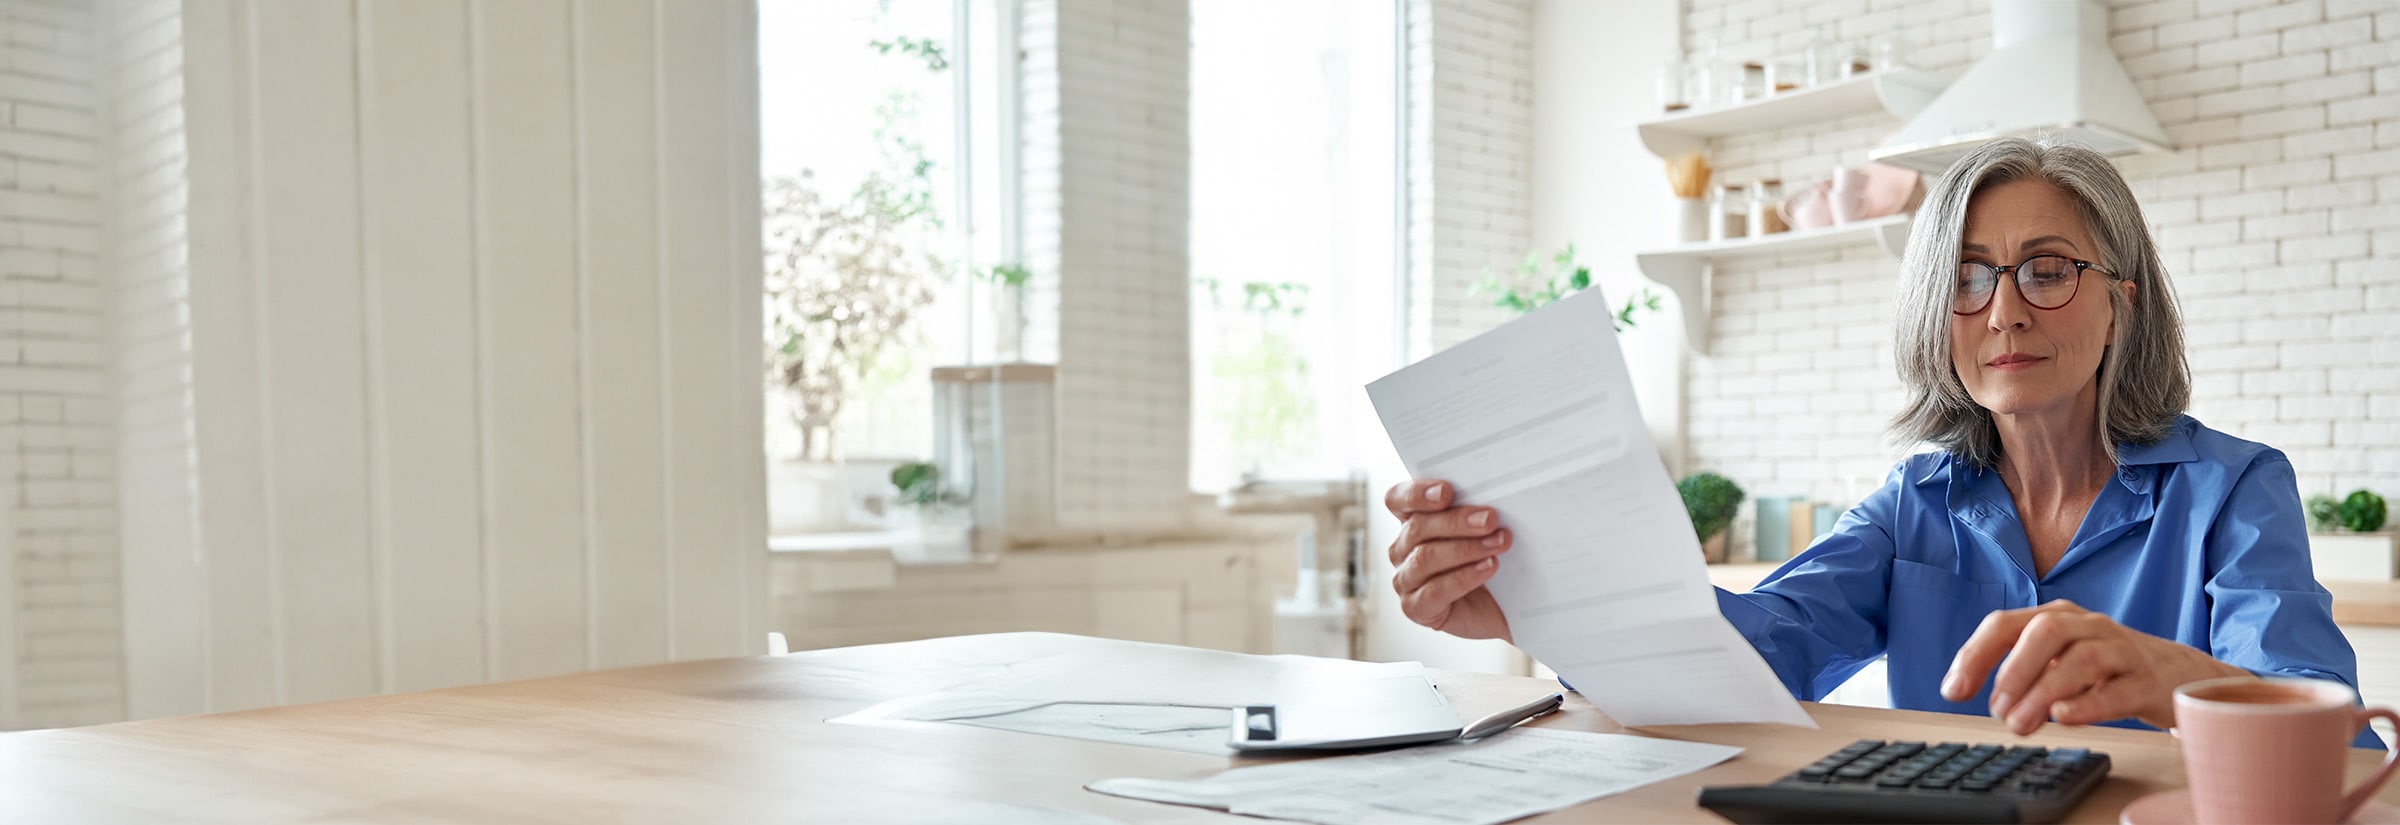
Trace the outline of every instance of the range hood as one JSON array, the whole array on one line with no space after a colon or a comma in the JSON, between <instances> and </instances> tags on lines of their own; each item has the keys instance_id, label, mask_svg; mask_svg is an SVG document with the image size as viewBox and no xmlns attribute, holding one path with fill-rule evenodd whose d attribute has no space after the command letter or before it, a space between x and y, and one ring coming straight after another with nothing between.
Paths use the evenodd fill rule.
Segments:
<instances>
[{"instance_id":1,"label":"range hood","mask_svg":"<svg viewBox=\"0 0 2400 825\"><path fill-rule=\"evenodd\" d=\"M2117 156L2142 151L2173 151L2170 142L2107 43L2107 10L2100 0L1992 0L1995 48L1870 154L1873 159L1936 175L1984 142L2003 137L2046 137Z\"/></svg>"}]
</instances>

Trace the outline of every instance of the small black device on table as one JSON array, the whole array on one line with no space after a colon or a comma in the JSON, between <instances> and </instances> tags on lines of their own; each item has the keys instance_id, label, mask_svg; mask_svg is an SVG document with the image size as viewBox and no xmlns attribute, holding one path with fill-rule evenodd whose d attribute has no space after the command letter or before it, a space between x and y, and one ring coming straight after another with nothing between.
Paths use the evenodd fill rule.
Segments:
<instances>
[{"instance_id":1,"label":"small black device on table","mask_svg":"<svg viewBox=\"0 0 2400 825\"><path fill-rule=\"evenodd\" d=\"M1962 822L1985 823L2054 822L2065 817L2110 772L2107 754L2080 748L2005 747L2001 745L1860 740L1768 785L1703 787L1698 803L1736 823L1801 822Z\"/></svg>"}]
</instances>

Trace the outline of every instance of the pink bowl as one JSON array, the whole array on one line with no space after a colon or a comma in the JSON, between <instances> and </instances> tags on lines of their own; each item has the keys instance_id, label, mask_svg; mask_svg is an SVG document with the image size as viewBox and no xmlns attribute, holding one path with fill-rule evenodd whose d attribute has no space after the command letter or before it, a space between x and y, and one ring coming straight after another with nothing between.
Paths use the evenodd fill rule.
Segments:
<instances>
[{"instance_id":1,"label":"pink bowl","mask_svg":"<svg viewBox=\"0 0 2400 825\"><path fill-rule=\"evenodd\" d=\"M1865 174L1862 209L1857 216L1861 219L1888 216L1912 209L1922 200L1921 176L1917 171L1887 164L1869 163L1862 170Z\"/></svg>"},{"instance_id":2,"label":"pink bowl","mask_svg":"<svg viewBox=\"0 0 2400 825\"><path fill-rule=\"evenodd\" d=\"M1801 188L1786 197L1779 209L1788 227L1794 231L1822 228L1833 224L1828 198L1829 182L1819 181Z\"/></svg>"}]
</instances>

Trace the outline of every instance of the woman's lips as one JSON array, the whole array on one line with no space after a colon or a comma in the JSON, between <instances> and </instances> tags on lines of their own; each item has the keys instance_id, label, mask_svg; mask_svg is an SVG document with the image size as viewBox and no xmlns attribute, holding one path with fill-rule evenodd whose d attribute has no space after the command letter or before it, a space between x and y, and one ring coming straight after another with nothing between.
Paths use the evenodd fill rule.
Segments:
<instances>
[{"instance_id":1,"label":"woman's lips","mask_svg":"<svg viewBox=\"0 0 2400 825\"><path fill-rule=\"evenodd\" d=\"M2013 371L2028 369L2033 367L2048 359L2019 353L2006 354L1987 362L1987 367L1998 370Z\"/></svg>"}]
</instances>

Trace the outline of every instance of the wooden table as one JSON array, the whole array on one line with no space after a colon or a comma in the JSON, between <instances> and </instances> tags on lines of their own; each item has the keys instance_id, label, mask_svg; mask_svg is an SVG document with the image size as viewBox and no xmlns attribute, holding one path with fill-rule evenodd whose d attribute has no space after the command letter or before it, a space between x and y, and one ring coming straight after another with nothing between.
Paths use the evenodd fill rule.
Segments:
<instances>
[{"instance_id":1,"label":"wooden table","mask_svg":"<svg viewBox=\"0 0 2400 825\"><path fill-rule=\"evenodd\" d=\"M2337 624L2387 627L2400 626L2400 581L2321 581L2333 597L2333 614Z\"/></svg>"},{"instance_id":2,"label":"wooden table","mask_svg":"<svg viewBox=\"0 0 2400 825\"><path fill-rule=\"evenodd\" d=\"M1201 810L1103 796L1080 789L1089 781L1114 776L1195 777L1259 762L953 725L896 728L824 724L824 719L1033 656L1129 644L1074 636L1026 633L952 638L744 659L695 662L271 709L0 735L0 822L720 822L1007 822L1011 821L1260 822ZM1692 803L1701 784L1766 782L1857 738L2016 742L1991 720L1977 717L1810 705L1823 731L1756 724L1642 728L1637 734L1739 745L1749 750L1717 767L1530 821L1721 821ZM2113 776L2077 813L2074 821L2113 822L2118 808L2144 792L2182 785L2179 752L2166 734L2053 726L2025 741L2105 749L2116 760ZM1464 716L1476 716L1553 690L1555 683L1529 678L1438 672L1436 678ZM1577 697L1539 723L1544 728L1625 731ZM2352 777L2364 776L2381 754L2361 751L2351 756ZM2400 784L2382 797L2400 803Z\"/></svg>"}]
</instances>

